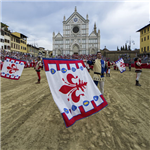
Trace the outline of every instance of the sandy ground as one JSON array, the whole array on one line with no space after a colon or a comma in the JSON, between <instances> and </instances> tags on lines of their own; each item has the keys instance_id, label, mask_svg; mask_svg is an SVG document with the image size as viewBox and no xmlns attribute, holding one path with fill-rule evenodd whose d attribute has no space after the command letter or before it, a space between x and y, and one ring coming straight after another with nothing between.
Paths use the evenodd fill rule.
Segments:
<instances>
[{"instance_id":1,"label":"sandy ground","mask_svg":"<svg viewBox=\"0 0 150 150\"><path fill-rule=\"evenodd\" d=\"M141 87L135 86L135 76L134 67L131 71L127 71L123 73L111 69L111 77L106 77L104 96L109 105L99 112L91 116L78 121L73 126L66 128L62 117L52 97L45 74L44 69L41 73L42 79L40 85L34 84L37 80L37 75L33 68L28 68L23 71L21 78L17 81L1 78L1 149L4 150L149 150L150 148L150 69L144 69L140 78Z\"/></svg>"}]
</instances>

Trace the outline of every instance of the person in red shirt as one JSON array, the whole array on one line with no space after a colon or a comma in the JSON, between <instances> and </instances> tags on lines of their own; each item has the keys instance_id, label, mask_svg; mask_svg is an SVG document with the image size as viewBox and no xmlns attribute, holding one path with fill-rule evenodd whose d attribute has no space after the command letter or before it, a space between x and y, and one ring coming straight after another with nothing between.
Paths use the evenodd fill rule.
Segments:
<instances>
[{"instance_id":1,"label":"person in red shirt","mask_svg":"<svg viewBox=\"0 0 150 150\"><path fill-rule=\"evenodd\" d=\"M106 63L107 69L106 76L110 77L110 66L114 64L110 62L109 59L108 59Z\"/></svg>"},{"instance_id":2,"label":"person in red shirt","mask_svg":"<svg viewBox=\"0 0 150 150\"><path fill-rule=\"evenodd\" d=\"M37 73L38 77L38 82L35 83L38 84L39 84L41 79L40 73L42 65L40 56L38 56L37 61L37 62L34 68Z\"/></svg>"},{"instance_id":3,"label":"person in red shirt","mask_svg":"<svg viewBox=\"0 0 150 150\"><path fill-rule=\"evenodd\" d=\"M141 59L139 58L135 58L134 61L135 70L136 74L136 84L134 85L138 86L142 86L139 84L139 80L142 70L142 66L149 65L148 63L143 64L141 63Z\"/></svg>"}]
</instances>

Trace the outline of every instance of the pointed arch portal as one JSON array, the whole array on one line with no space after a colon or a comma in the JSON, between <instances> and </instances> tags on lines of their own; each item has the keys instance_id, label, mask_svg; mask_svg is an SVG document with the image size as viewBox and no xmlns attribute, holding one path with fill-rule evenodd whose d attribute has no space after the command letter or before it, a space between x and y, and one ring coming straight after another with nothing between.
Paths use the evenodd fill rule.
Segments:
<instances>
[{"instance_id":1,"label":"pointed arch portal","mask_svg":"<svg viewBox=\"0 0 150 150\"><path fill-rule=\"evenodd\" d=\"M76 44L74 44L73 47L73 52L74 54L78 54L79 52L79 46Z\"/></svg>"}]
</instances>

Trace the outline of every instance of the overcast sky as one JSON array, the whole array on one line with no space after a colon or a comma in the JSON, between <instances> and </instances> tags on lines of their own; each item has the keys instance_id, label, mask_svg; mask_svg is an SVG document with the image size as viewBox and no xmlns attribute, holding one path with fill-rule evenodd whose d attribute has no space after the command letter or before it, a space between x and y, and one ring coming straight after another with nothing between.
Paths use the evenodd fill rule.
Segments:
<instances>
[{"instance_id":1,"label":"overcast sky","mask_svg":"<svg viewBox=\"0 0 150 150\"><path fill-rule=\"evenodd\" d=\"M150 0L137 0L123 1L125 0L119 1L120 0L112 1L113 0L108 1L96 0L98 1L83 0L85 1L80 0L76 1L62 0L56 1L47 0L43 1L25 0L24 1L14 0L9 1L7 0L2 0L1 5L1 22L2 22L8 25L11 32L18 32L23 34L28 37L27 42L29 44L38 44L38 47L43 47L47 50L52 50L52 35L54 31L56 35L59 31L63 36L63 20L64 14L67 20L71 15L74 11L76 5L77 11L80 15L86 19L86 13L89 17L89 35L93 30L95 21L98 29L100 29L100 49L104 49L105 45L108 50L116 50L118 45L119 48L124 45L128 41L134 41L135 45L131 44L131 49L140 48L140 33L135 31L140 29L149 23L150 19Z\"/></svg>"}]
</instances>

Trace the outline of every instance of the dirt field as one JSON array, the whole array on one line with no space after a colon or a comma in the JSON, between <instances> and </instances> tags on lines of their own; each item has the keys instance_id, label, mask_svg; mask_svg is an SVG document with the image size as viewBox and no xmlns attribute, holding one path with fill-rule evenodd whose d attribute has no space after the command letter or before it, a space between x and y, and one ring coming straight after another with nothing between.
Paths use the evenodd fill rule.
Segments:
<instances>
[{"instance_id":1,"label":"dirt field","mask_svg":"<svg viewBox=\"0 0 150 150\"><path fill-rule=\"evenodd\" d=\"M44 69L41 73L42 80L40 85L34 84L37 80L37 75L33 68L23 69L22 77L17 81L1 78L1 149L4 150L149 150L150 148L150 69L144 69L140 78L141 87L135 86L135 73L133 67L131 72L127 71L122 74L118 71L111 69L111 77L106 77L104 96L109 105L99 112L91 116L76 122L73 126L66 128L62 117L52 97L45 74Z\"/></svg>"}]
</instances>

